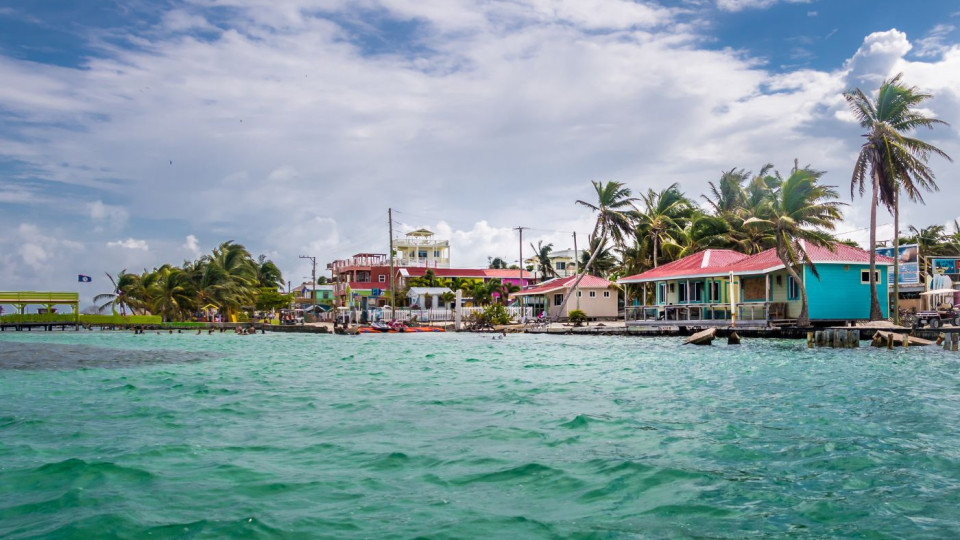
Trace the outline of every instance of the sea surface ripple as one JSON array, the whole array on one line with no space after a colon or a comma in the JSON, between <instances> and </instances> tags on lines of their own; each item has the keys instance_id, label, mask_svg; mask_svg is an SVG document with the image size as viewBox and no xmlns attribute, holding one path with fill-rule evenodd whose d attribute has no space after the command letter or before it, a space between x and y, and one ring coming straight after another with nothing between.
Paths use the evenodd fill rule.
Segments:
<instances>
[{"instance_id":1,"label":"sea surface ripple","mask_svg":"<svg viewBox=\"0 0 960 540\"><path fill-rule=\"evenodd\" d=\"M512 538L960 538L960 356L932 348L901 350L807 350L802 342L747 340L742 346L683 347L680 339L512 335L501 341L477 334L446 334L345 336L270 334L256 336L90 332L0 333L0 538Z\"/></svg>"}]
</instances>

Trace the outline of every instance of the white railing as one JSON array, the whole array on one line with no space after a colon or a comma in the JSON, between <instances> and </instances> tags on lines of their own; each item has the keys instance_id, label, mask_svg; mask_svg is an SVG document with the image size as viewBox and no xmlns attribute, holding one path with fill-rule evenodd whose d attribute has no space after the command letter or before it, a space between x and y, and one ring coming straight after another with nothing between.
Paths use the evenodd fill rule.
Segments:
<instances>
[{"instance_id":1,"label":"white railing","mask_svg":"<svg viewBox=\"0 0 960 540\"><path fill-rule=\"evenodd\" d=\"M395 258L394 265L398 267L414 267L437 268L449 268L449 262L443 262L436 259L426 258L414 258L405 257L401 258Z\"/></svg>"},{"instance_id":2,"label":"white railing","mask_svg":"<svg viewBox=\"0 0 960 540\"><path fill-rule=\"evenodd\" d=\"M397 320L405 322L413 320L415 316L417 322L453 322L455 318L455 310L444 308L422 309L412 309L406 308L398 309L392 313L389 307L371 309L366 312L369 321L382 320ZM506 308L507 312L516 323L533 318L533 307L510 306ZM464 323L470 315L483 312L486 307L464 307L461 312Z\"/></svg>"},{"instance_id":3,"label":"white railing","mask_svg":"<svg viewBox=\"0 0 960 540\"><path fill-rule=\"evenodd\" d=\"M732 321L730 305L726 303L703 303L699 304L658 305L630 306L625 309L625 318L627 322L713 321ZM771 319L772 307L779 306L783 311L784 303L770 302L745 302L736 305L737 321L756 321L765 322ZM784 317L786 313L780 313L780 318Z\"/></svg>"}]
</instances>

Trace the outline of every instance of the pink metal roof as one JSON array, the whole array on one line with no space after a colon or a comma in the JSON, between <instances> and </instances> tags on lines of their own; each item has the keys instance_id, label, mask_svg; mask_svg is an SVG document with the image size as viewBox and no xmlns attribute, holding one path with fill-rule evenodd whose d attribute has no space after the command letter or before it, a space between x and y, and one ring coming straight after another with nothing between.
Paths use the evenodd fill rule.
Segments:
<instances>
[{"instance_id":1,"label":"pink metal roof","mask_svg":"<svg viewBox=\"0 0 960 540\"><path fill-rule=\"evenodd\" d=\"M526 289L522 292L514 293L513 296L546 294L555 291L561 290L570 287L576 279L576 275L563 278L557 278L543 283L535 287ZM613 283L603 278L590 275L585 275L578 285L578 288L585 289L602 289L609 288Z\"/></svg>"},{"instance_id":2,"label":"pink metal roof","mask_svg":"<svg viewBox=\"0 0 960 540\"><path fill-rule=\"evenodd\" d=\"M679 276L711 275L724 272L727 266L747 258L748 256L732 250L720 249L709 249L688 256L637 275L622 278L619 282L631 282L635 280L648 280Z\"/></svg>"},{"instance_id":3,"label":"pink metal roof","mask_svg":"<svg viewBox=\"0 0 960 540\"><path fill-rule=\"evenodd\" d=\"M619 283L629 283L705 275L718 275L732 273L739 275L769 271L783 267L773 248L751 256L747 256L730 250L706 250L640 274L619 279ZM858 248L836 243L832 252L827 248L803 243L811 259L816 264L869 264L869 252ZM893 265L893 259L877 255L876 260L878 265Z\"/></svg>"}]
</instances>

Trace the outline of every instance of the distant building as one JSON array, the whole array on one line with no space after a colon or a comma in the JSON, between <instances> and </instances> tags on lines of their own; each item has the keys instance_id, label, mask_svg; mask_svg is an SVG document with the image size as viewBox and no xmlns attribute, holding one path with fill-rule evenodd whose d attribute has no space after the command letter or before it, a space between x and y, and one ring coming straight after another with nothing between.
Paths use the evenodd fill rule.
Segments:
<instances>
[{"instance_id":1,"label":"distant building","mask_svg":"<svg viewBox=\"0 0 960 540\"><path fill-rule=\"evenodd\" d=\"M549 255L550 265L554 273L556 277L568 277L576 274L577 264L576 251L572 249L557 251L551 251ZM532 265L535 272L541 280L545 279L546 274L540 264L539 258L533 257L525 260L526 265Z\"/></svg>"},{"instance_id":2,"label":"distant building","mask_svg":"<svg viewBox=\"0 0 960 540\"><path fill-rule=\"evenodd\" d=\"M560 310L564 297L569 294L577 277L572 275L567 277L552 279L513 296L530 299L525 305L534 305L550 318L568 319L571 311L579 309L591 319L611 320L618 318L618 302L619 290L613 283L605 279L590 275L585 275L578 285L575 293Z\"/></svg>"},{"instance_id":3,"label":"distant building","mask_svg":"<svg viewBox=\"0 0 960 540\"><path fill-rule=\"evenodd\" d=\"M449 241L434 239L434 233L426 229L418 229L407 233L403 238L394 238L395 266L438 268L446 268L450 266L450 248Z\"/></svg>"},{"instance_id":4,"label":"distant building","mask_svg":"<svg viewBox=\"0 0 960 540\"><path fill-rule=\"evenodd\" d=\"M772 249L750 256L730 250L708 249L636 275L622 278L617 283L640 288L639 298L627 300L626 324L651 325L676 325L678 321L695 322L700 325L728 325L735 314L738 325L754 325L789 324L798 317L801 307L800 289ZM816 267L819 277L815 276L809 265L803 263L797 270L807 293L809 318L813 322L827 323L869 319L870 301L869 278L869 252L837 243L831 249L802 243L807 254ZM875 283L883 316L887 317L887 267L893 264L893 259L877 256Z\"/></svg>"}]
</instances>

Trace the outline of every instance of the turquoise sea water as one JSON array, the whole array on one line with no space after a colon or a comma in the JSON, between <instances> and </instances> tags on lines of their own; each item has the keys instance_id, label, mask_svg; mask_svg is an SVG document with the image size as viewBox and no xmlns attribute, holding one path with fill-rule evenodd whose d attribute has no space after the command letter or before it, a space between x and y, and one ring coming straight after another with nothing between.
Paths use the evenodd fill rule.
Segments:
<instances>
[{"instance_id":1,"label":"turquoise sea water","mask_svg":"<svg viewBox=\"0 0 960 540\"><path fill-rule=\"evenodd\" d=\"M232 335L8 332L0 334L0 538L738 538L765 537L954 538L960 536L960 356L937 349L808 351L803 342L746 340L742 346L685 347L676 339L512 335L501 341L475 334L338 336L326 335Z\"/></svg>"}]
</instances>

